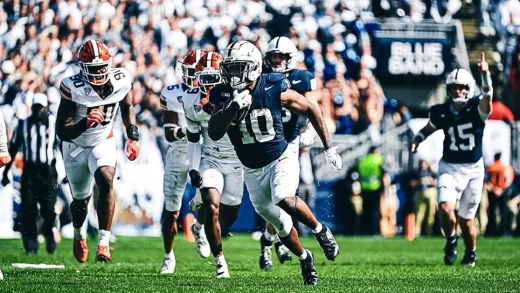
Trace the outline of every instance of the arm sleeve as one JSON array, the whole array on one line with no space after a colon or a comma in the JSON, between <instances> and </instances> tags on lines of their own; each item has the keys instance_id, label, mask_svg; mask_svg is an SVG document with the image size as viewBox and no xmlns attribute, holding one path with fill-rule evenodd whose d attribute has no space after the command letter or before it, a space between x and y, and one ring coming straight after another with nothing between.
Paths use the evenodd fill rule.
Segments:
<instances>
[{"instance_id":1,"label":"arm sleeve","mask_svg":"<svg viewBox=\"0 0 520 293\"><path fill-rule=\"evenodd\" d=\"M9 154L8 150L7 141L7 136L6 127L3 115L3 113L0 109L0 156L6 156Z\"/></svg>"},{"instance_id":2,"label":"arm sleeve","mask_svg":"<svg viewBox=\"0 0 520 293\"><path fill-rule=\"evenodd\" d=\"M193 169L198 170L200 165L201 159L201 145L200 141L196 143L190 142L188 140L188 154L189 166L190 164L189 170Z\"/></svg>"}]
</instances>

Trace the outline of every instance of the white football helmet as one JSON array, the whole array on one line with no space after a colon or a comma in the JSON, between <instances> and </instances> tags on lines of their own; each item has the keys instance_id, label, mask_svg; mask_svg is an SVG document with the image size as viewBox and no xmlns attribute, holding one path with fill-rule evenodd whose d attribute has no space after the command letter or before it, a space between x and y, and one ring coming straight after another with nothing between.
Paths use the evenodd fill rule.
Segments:
<instances>
[{"instance_id":1,"label":"white football helmet","mask_svg":"<svg viewBox=\"0 0 520 293\"><path fill-rule=\"evenodd\" d=\"M475 91L475 85L476 83L471 73L464 69L454 69L448 76L446 82L446 88L448 97L455 103L464 103L474 97ZM467 87L467 94L463 97L453 96L452 91L450 88L451 85L462 85Z\"/></svg>"},{"instance_id":2,"label":"white football helmet","mask_svg":"<svg viewBox=\"0 0 520 293\"><path fill-rule=\"evenodd\" d=\"M285 37L276 37L270 41L266 53L266 60L267 64L273 72L277 72L282 73L292 70L296 67L298 51L294 43L289 38ZM272 56L275 54L280 54L288 56L285 67L282 67L272 61Z\"/></svg>"},{"instance_id":3,"label":"white football helmet","mask_svg":"<svg viewBox=\"0 0 520 293\"><path fill-rule=\"evenodd\" d=\"M234 90L243 90L261 76L262 70L262 56L258 48L253 43L246 41L237 41L232 43L223 51L222 56L223 60L221 64L221 72L225 82L231 86Z\"/></svg>"}]
</instances>

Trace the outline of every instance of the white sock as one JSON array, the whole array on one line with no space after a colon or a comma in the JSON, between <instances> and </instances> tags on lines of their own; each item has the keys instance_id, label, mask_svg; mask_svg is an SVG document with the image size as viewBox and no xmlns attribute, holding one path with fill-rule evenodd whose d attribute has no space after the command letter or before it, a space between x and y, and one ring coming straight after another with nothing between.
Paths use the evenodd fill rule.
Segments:
<instances>
[{"instance_id":1,"label":"white sock","mask_svg":"<svg viewBox=\"0 0 520 293\"><path fill-rule=\"evenodd\" d=\"M218 257L214 257L214 259L216 264L224 262L222 263L225 263L226 262L224 256L224 255L222 252Z\"/></svg>"},{"instance_id":2,"label":"white sock","mask_svg":"<svg viewBox=\"0 0 520 293\"><path fill-rule=\"evenodd\" d=\"M271 241L271 242L275 240L276 234L272 235L274 234L272 234L266 229L264 233L264 235L266 239L266 240Z\"/></svg>"},{"instance_id":3,"label":"white sock","mask_svg":"<svg viewBox=\"0 0 520 293\"><path fill-rule=\"evenodd\" d=\"M102 245L103 246L109 246L109 242L111 233L110 231L103 230L99 230L99 235L98 246Z\"/></svg>"},{"instance_id":4,"label":"white sock","mask_svg":"<svg viewBox=\"0 0 520 293\"><path fill-rule=\"evenodd\" d=\"M173 250L169 253L165 253L165 259L174 260L175 258L173 251Z\"/></svg>"},{"instance_id":5,"label":"white sock","mask_svg":"<svg viewBox=\"0 0 520 293\"><path fill-rule=\"evenodd\" d=\"M81 228L74 228L74 239L79 240L87 239L86 238L86 228L85 230L82 226Z\"/></svg>"},{"instance_id":6,"label":"white sock","mask_svg":"<svg viewBox=\"0 0 520 293\"><path fill-rule=\"evenodd\" d=\"M305 260L307 258L308 254L306 249L304 249L304 251L302 255L298 257L300 260Z\"/></svg>"},{"instance_id":7,"label":"white sock","mask_svg":"<svg viewBox=\"0 0 520 293\"><path fill-rule=\"evenodd\" d=\"M318 224L314 230L311 231L315 234L317 234L321 232L323 228L323 225L320 223L318 223Z\"/></svg>"},{"instance_id":8,"label":"white sock","mask_svg":"<svg viewBox=\"0 0 520 293\"><path fill-rule=\"evenodd\" d=\"M201 223L196 220L194 222L194 230L197 232L201 230L203 226Z\"/></svg>"},{"instance_id":9,"label":"white sock","mask_svg":"<svg viewBox=\"0 0 520 293\"><path fill-rule=\"evenodd\" d=\"M281 242L281 240L280 240L278 235L275 235L274 238L274 242L277 243Z\"/></svg>"}]
</instances>

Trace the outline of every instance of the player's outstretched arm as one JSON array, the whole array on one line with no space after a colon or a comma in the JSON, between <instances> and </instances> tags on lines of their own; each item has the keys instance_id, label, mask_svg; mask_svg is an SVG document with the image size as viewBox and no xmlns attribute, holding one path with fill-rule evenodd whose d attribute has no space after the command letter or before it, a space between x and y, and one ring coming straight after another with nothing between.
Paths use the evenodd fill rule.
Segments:
<instances>
[{"instance_id":1,"label":"player's outstretched arm","mask_svg":"<svg viewBox=\"0 0 520 293\"><path fill-rule=\"evenodd\" d=\"M313 126L321 140L326 150L332 147L330 143L330 139L329 134L322 115L320 109L317 107L309 100L300 94L293 90L289 89L282 93L281 100L283 106L296 113L308 117Z\"/></svg>"},{"instance_id":2,"label":"player's outstretched arm","mask_svg":"<svg viewBox=\"0 0 520 293\"><path fill-rule=\"evenodd\" d=\"M136 113L130 95L127 95L123 100L118 103L121 109L121 115L125 126L128 139L126 150L126 154L129 160L133 161L137 158L140 152L140 147L138 142L140 138L139 130L136 124Z\"/></svg>"},{"instance_id":3,"label":"player's outstretched arm","mask_svg":"<svg viewBox=\"0 0 520 293\"><path fill-rule=\"evenodd\" d=\"M0 167L2 167L9 163L11 160L11 156L10 156L8 147L7 138L6 125L4 120L2 111L0 111Z\"/></svg>"},{"instance_id":4,"label":"player's outstretched arm","mask_svg":"<svg viewBox=\"0 0 520 293\"><path fill-rule=\"evenodd\" d=\"M163 125L165 137L168 142L172 142L186 138L186 127L179 126L179 113L172 111L168 111L164 110L162 115L163 121Z\"/></svg>"},{"instance_id":5,"label":"player's outstretched arm","mask_svg":"<svg viewBox=\"0 0 520 293\"><path fill-rule=\"evenodd\" d=\"M186 116L187 122L187 130L186 134L188 142L188 150L189 170L189 174L191 181L192 186L196 188L200 188L202 184L202 178L200 173L198 170L200 166L201 158L201 154L200 129L200 125Z\"/></svg>"},{"instance_id":6,"label":"player's outstretched arm","mask_svg":"<svg viewBox=\"0 0 520 293\"><path fill-rule=\"evenodd\" d=\"M74 122L74 117L76 109L76 104L70 100L62 97L60 103L58 110L56 124L56 133L59 139L63 141L71 141L79 136L89 128L88 123L88 116L82 119L75 123ZM96 119L99 119L98 123L104 119L100 119L100 115L96 115Z\"/></svg>"},{"instance_id":7,"label":"player's outstretched arm","mask_svg":"<svg viewBox=\"0 0 520 293\"><path fill-rule=\"evenodd\" d=\"M489 70L489 65L486 61L484 52L481 52L481 59L479 64L478 62L478 69L481 75L482 84L482 88L483 92L479 107L481 113L488 116L492 111L493 88Z\"/></svg>"},{"instance_id":8,"label":"player's outstretched arm","mask_svg":"<svg viewBox=\"0 0 520 293\"><path fill-rule=\"evenodd\" d=\"M420 143L437 130L429 120L428 122L415 136L411 145L410 146L410 151L415 154Z\"/></svg>"}]
</instances>

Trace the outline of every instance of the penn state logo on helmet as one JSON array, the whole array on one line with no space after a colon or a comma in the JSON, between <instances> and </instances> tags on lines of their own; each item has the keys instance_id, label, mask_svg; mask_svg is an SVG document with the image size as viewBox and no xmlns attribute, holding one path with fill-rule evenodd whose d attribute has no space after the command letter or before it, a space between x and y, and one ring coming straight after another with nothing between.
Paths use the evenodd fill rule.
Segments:
<instances>
[{"instance_id":1,"label":"penn state logo on helmet","mask_svg":"<svg viewBox=\"0 0 520 293\"><path fill-rule=\"evenodd\" d=\"M91 84L99 86L108 82L112 63L112 57L110 52L106 45L97 40L87 40L80 48L78 52L78 64L81 69L82 73L84 79Z\"/></svg>"}]
</instances>

